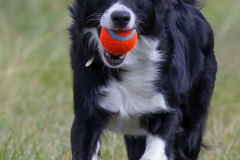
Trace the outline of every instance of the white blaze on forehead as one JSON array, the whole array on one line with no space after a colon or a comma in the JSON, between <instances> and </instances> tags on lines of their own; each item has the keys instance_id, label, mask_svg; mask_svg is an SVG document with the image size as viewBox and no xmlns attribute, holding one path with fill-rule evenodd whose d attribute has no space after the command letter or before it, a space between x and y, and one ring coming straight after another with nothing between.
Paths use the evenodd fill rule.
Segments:
<instances>
[{"instance_id":1,"label":"white blaze on forehead","mask_svg":"<svg viewBox=\"0 0 240 160\"><path fill-rule=\"evenodd\" d=\"M119 3L116 3L113 5L106 11L105 12L101 18L100 23L101 26L105 28L112 29L112 30L116 29L112 21L111 16L114 11L126 11L130 13L131 18L128 24L124 29L131 29L135 27L136 17L133 11L129 8L124 5Z\"/></svg>"}]
</instances>

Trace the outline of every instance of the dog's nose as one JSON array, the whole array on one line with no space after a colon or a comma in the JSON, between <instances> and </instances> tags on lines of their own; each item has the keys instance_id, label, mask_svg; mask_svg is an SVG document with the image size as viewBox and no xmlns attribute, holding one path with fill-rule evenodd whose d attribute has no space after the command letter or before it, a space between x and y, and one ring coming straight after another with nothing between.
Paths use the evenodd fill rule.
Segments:
<instances>
[{"instance_id":1,"label":"dog's nose","mask_svg":"<svg viewBox=\"0 0 240 160\"><path fill-rule=\"evenodd\" d=\"M123 27L127 26L127 25L129 22L131 18L131 16L129 12L127 11L114 11L111 15L112 20L115 25L119 27Z\"/></svg>"}]
</instances>

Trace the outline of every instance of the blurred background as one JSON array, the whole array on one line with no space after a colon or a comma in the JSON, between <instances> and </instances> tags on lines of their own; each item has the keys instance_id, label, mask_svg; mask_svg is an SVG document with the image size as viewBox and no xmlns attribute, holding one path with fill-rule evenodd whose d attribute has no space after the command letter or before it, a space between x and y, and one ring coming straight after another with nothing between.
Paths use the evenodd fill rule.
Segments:
<instances>
[{"instance_id":1,"label":"blurred background","mask_svg":"<svg viewBox=\"0 0 240 160\"><path fill-rule=\"evenodd\" d=\"M72 102L72 88L70 64L68 53L70 43L67 29L71 22L68 10L71 0L43 0L39 1L27 0L1 0L0 3L0 160L70 160L71 156L69 139L71 124L73 119ZM215 35L215 52L218 63L218 71L216 85L205 135L204 140L206 144L211 146L210 150L202 150L200 160L240 160L240 67L240 12L239 8L240 4L240 0L209 0L202 12L213 28ZM123 142L121 137L117 135L112 135L106 140L110 133L106 133L103 137L103 145L101 149L102 160L126 160L126 155Z\"/></svg>"}]
</instances>

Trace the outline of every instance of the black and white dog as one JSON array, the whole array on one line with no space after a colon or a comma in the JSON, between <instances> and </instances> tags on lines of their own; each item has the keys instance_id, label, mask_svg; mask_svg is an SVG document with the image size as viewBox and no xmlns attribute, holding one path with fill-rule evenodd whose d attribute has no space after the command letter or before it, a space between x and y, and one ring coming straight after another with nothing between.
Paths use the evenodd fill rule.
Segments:
<instances>
[{"instance_id":1,"label":"black and white dog","mask_svg":"<svg viewBox=\"0 0 240 160\"><path fill-rule=\"evenodd\" d=\"M76 0L70 9L73 19L73 23L70 29L72 43L71 48L71 60L73 75L74 109L75 117L71 132L72 155L74 160L96 160L100 146L99 138L104 129L124 133L129 160L197 160L202 143L202 138L208 113L208 108L213 91L217 65L213 51L214 43L213 32L208 23L196 7L197 0ZM115 56L105 51L99 39L99 34L102 27L112 30L127 30L135 28L139 34L139 38L135 47L126 55Z\"/></svg>"}]
</instances>

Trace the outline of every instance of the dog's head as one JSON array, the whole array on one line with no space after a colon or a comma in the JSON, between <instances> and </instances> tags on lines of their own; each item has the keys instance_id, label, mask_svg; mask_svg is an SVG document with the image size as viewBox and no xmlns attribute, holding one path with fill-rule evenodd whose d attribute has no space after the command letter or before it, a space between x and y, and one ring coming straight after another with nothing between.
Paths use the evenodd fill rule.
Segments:
<instances>
[{"instance_id":1,"label":"dog's head","mask_svg":"<svg viewBox=\"0 0 240 160\"><path fill-rule=\"evenodd\" d=\"M164 18L168 12L171 3L177 0L77 0L75 5L71 9L74 18L81 33L87 47L98 52L97 56L100 56L101 60L109 67L113 68L117 68L123 65L127 61L127 57L131 54L121 55L116 56L109 53L105 51L99 39L99 35L102 27L112 30L124 30L137 29L139 36L139 41L143 36L152 39L158 39L164 27ZM138 46L138 42L136 47Z\"/></svg>"}]
</instances>

